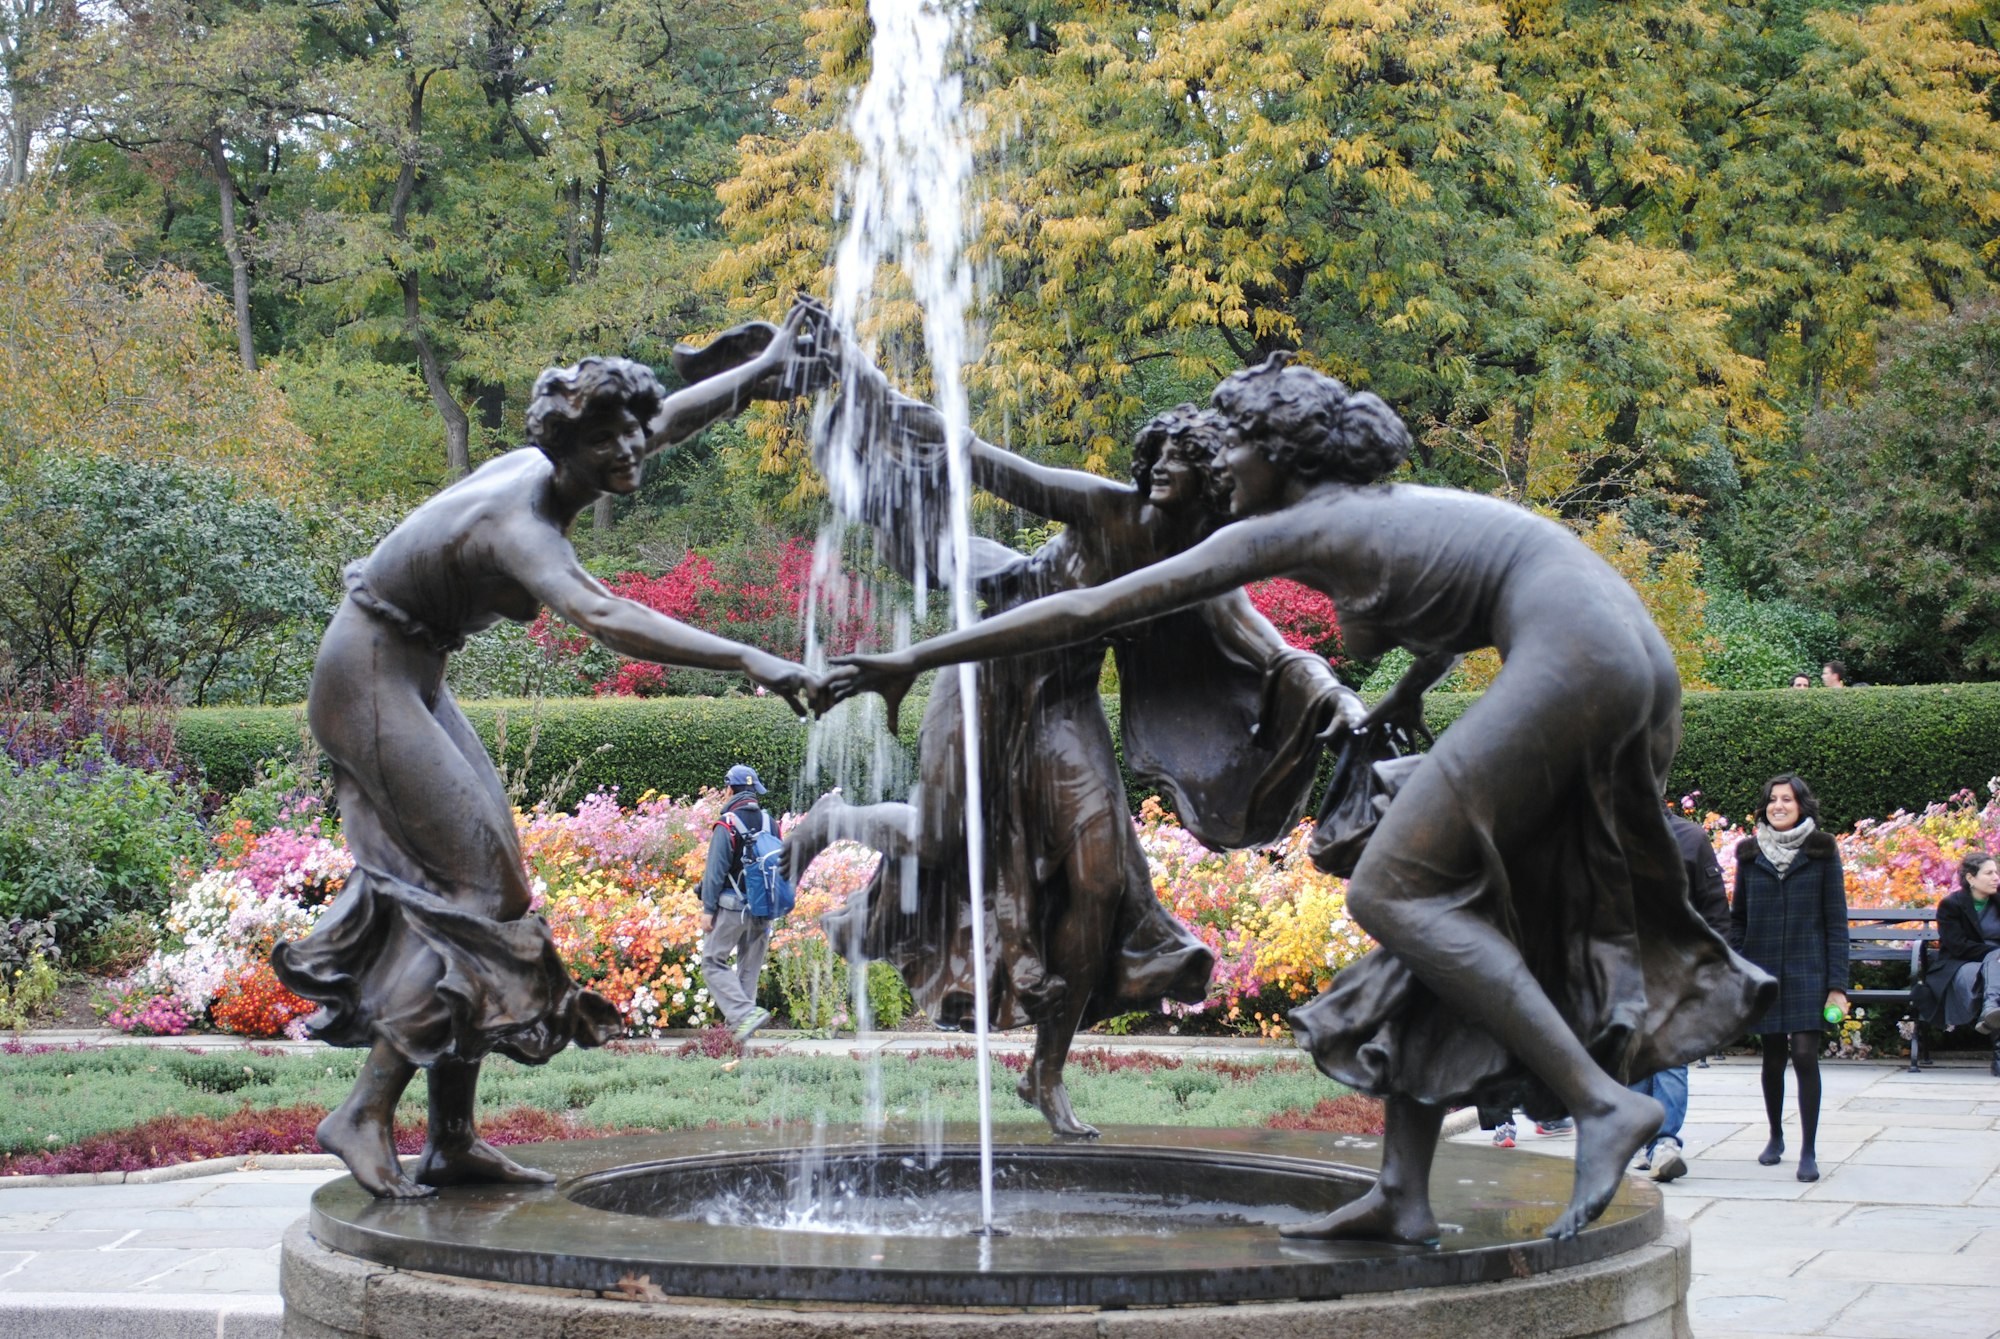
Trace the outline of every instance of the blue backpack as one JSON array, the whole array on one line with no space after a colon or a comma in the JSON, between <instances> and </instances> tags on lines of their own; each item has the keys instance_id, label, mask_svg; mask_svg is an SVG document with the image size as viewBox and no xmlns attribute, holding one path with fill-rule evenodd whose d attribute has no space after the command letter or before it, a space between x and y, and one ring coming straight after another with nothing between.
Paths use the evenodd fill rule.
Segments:
<instances>
[{"instance_id":1,"label":"blue backpack","mask_svg":"<svg viewBox=\"0 0 2000 1339\"><path fill-rule=\"evenodd\" d=\"M782 875L782 843L768 814L762 814L763 827L753 833L736 811L727 811L721 818L735 836L739 871L736 889L744 901L747 914L760 919L774 919L788 914L795 906L795 889Z\"/></svg>"}]
</instances>

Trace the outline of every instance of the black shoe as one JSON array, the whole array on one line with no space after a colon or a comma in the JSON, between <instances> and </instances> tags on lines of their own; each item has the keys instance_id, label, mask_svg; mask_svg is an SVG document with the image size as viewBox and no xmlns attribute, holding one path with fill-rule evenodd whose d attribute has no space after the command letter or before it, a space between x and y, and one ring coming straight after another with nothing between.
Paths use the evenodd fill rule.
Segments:
<instances>
[{"instance_id":1,"label":"black shoe","mask_svg":"<svg viewBox=\"0 0 2000 1339\"><path fill-rule=\"evenodd\" d=\"M1767 1143L1766 1147L1758 1156L1757 1161L1764 1166L1775 1166L1781 1161L1784 1150L1784 1143L1781 1137L1773 1136Z\"/></svg>"},{"instance_id":2,"label":"black shoe","mask_svg":"<svg viewBox=\"0 0 2000 1339\"><path fill-rule=\"evenodd\" d=\"M1810 1153L1803 1153L1800 1158L1796 1174L1797 1179L1802 1182L1817 1182L1820 1178L1820 1173L1814 1155Z\"/></svg>"}]
</instances>

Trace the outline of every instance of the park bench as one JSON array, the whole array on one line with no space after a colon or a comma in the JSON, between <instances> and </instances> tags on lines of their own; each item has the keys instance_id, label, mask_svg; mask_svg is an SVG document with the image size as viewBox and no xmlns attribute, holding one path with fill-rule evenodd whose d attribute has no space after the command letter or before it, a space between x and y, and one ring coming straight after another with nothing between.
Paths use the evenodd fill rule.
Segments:
<instances>
[{"instance_id":1,"label":"park bench","mask_svg":"<svg viewBox=\"0 0 2000 1339\"><path fill-rule=\"evenodd\" d=\"M1923 978L1928 962L1928 947L1938 941L1935 909L1848 907L1849 963L1883 964L1905 962L1909 973L1904 987L1852 989L1846 993L1854 1006L1895 1006L1902 1011L1903 1028L1910 1042L1910 1072L1916 1073L1924 1060L1922 1031L1923 1023L1911 1007L1912 991Z\"/></svg>"}]
</instances>

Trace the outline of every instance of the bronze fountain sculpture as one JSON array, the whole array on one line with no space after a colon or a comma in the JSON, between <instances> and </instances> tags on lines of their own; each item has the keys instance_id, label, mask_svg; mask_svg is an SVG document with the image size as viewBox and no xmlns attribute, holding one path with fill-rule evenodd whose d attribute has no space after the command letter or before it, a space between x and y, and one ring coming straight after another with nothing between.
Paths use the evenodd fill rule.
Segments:
<instances>
[{"instance_id":1,"label":"bronze fountain sculpture","mask_svg":"<svg viewBox=\"0 0 2000 1339\"><path fill-rule=\"evenodd\" d=\"M823 426L843 427L870 464L855 510L903 572L936 572L940 537L899 509L896 490L934 488L942 431L929 407L896 394L815 304L801 303L781 328L753 323L675 359L691 385L669 398L639 366L598 359L543 374L529 420L534 441L431 499L354 569L316 666L309 719L334 767L357 871L314 935L276 951L282 980L324 1007L311 1024L327 1041L372 1048L357 1088L320 1132L355 1174L318 1192L310 1224L287 1235L285 1292L305 1335L416 1336L443 1307L473 1326L571 1325L580 1333L899 1333L939 1312L984 1333L976 1308L1060 1308L1016 1318L1050 1336L1103 1334L1095 1308L1129 1308L1132 1334L1212 1334L1214 1302L1271 1303L1231 1313L1243 1335L1293 1334L1302 1307L1356 1339L1456 1324L1471 1306L1511 1335L1685 1334L1686 1234L1665 1221L1657 1191L1620 1178L1661 1112L1620 1081L1715 1049L1754 1017L1772 986L1694 915L1660 797L1679 732L1679 683L1669 654L1630 587L1565 529L1502 501L1382 480L1408 450L1405 426L1382 401L1278 357L1225 379L1208 410L1170 409L1140 430L1132 486L1038 466L981 441L970 444L978 484L1068 528L1030 556L979 547L983 623L891 654L845 657L825 676L617 601L578 568L565 528L599 490L630 491L644 452L747 405L840 387ZM978 1187L975 1145L891 1128L786 1148L767 1131L717 1130L492 1150L471 1118L480 1058L494 1051L532 1062L615 1033L616 1012L568 977L526 899L510 817L493 768L442 684L444 659L463 635L545 605L628 655L741 671L815 712L862 690L899 700L916 672L973 658L998 660L969 706L943 676L927 707L912 804L818 805L790 842L796 868L833 840L857 837L890 857L828 927L841 950L897 963L923 1003L948 1020L965 1016L970 898L994 908L992 1020L1036 1024L1036 1054L1020 1089L1058 1139L1010 1137L994 1173L1032 1230L975 1240L930 1210ZM1115 1007L1201 992L1213 960L1153 896L1095 689L1105 647L1119 659L1125 756L1212 846L1258 845L1297 818L1324 745L1343 753L1313 856L1350 879L1347 904L1381 946L1291 1017L1320 1070L1386 1102L1383 1141L1248 1130L1093 1130L1072 1112L1061 1075L1077 1027ZM1406 646L1416 665L1371 712L1317 659L1288 650L1242 597L1244 583L1278 574L1330 595L1356 654ZM1446 1108L1475 1103L1578 1117L1576 1171L1438 1144ZM959 841L958 720L967 709L990 718L984 813L1004 854L985 889L968 888ZM1420 735L1422 694L1460 653L1488 644L1505 662L1491 689L1421 756L1371 767ZM901 1227L866 1215L831 1232L790 1230L783 1211L805 1187L917 1214ZM430 1070L431 1137L411 1177L388 1140L395 1100L419 1067ZM1539 1300L1585 1275L1613 1285L1551 1311ZM611 1298L683 1299L628 1327Z\"/></svg>"},{"instance_id":2,"label":"bronze fountain sculpture","mask_svg":"<svg viewBox=\"0 0 2000 1339\"><path fill-rule=\"evenodd\" d=\"M1036 1049L1017 1091L1063 1137L1096 1135L1074 1113L1061 1075L1078 1027L1120 1012L1205 999L1214 955L1159 905L1137 837L1098 691L1105 641L997 661L980 685L983 817L994 857L985 891L999 932L990 947L991 1027L1035 1026ZM1291 649L1238 588L1144 627L1127 628L1109 645L1119 664L1127 761L1166 791L1190 829L1216 847L1275 841L1295 822L1320 751L1319 734L1343 703L1357 721L1361 708L1321 658ZM844 951L897 965L921 1008L946 1026L967 1026L973 1006L964 839L964 766L957 679L940 677L918 737L919 800L854 807L831 792L787 836L787 857L797 876L834 839L856 840L888 855L864 893L827 918L828 939ZM1215 414L1184 405L1153 417L1138 431L1129 486L1081 471L1046 468L979 439L970 444L974 482L1000 498L1065 528L1030 555L988 552L976 585L989 610L1013 607L1053 591L1090 586L1192 546L1226 519L1227 495L1217 488L1213 466L1226 426ZM894 392L880 371L846 352L853 345L818 307L806 303L814 370L791 384L841 387L841 399L818 439L855 431L872 459L878 493L935 467L941 425L934 409ZM885 551L909 553L912 535L884 535Z\"/></svg>"}]
</instances>

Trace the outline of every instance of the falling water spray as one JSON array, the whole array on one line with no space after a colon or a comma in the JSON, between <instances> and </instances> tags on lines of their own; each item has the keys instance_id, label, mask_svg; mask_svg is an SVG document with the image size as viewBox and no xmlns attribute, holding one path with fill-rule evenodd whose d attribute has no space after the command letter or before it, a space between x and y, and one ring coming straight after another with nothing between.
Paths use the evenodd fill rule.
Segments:
<instances>
[{"instance_id":1,"label":"falling water spray","mask_svg":"<svg viewBox=\"0 0 2000 1339\"><path fill-rule=\"evenodd\" d=\"M933 575L950 591L952 619L963 628L976 620L971 568L969 406L962 372L969 356L967 313L973 299L973 276L965 254L973 157L960 76L972 6L966 0L869 0L873 28L870 78L855 101L851 123L861 154L843 193L849 224L837 252L832 314L845 329L863 331L885 263L897 265L923 314L924 346L933 381L933 399L944 420L948 539L935 574L923 570L933 546L918 543L918 599ZM973 954L980 1138L981 1230L993 1231L991 1112L984 833L975 665L958 666L965 764L965 832ZM918 497L900 520L915 534L927 534L935 523ZM837 505L858 485L858 475L828 480ZM860 450L851 442L831 458L853 462Z\"/></svg>"}]
</instances>

